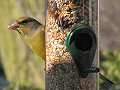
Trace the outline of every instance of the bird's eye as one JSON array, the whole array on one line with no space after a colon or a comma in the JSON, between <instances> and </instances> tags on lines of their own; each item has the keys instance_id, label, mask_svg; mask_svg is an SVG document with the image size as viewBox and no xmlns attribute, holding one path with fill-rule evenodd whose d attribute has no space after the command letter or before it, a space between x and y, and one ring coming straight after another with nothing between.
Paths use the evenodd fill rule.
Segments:
<instances>
[{"instance_id":1,"label":"bird's eye","mask_svg":"<svg viewBox=\"0 0 120 90\"><path fill-rule=\"evenodd\" d=\"M27 20L24 20L20 22L19 23L23 25L24 25L29 22L31 21Z\"/></svg>"},{"instance_id":2,"label":"bird's eye","mask_svg":"<svg viewBox=\"0 0 120 90\"><path fill-rule=\"evenodd\" d=\"M24 25L26 25L25 21L23 24Z\"/></svg>"}]
</instances>

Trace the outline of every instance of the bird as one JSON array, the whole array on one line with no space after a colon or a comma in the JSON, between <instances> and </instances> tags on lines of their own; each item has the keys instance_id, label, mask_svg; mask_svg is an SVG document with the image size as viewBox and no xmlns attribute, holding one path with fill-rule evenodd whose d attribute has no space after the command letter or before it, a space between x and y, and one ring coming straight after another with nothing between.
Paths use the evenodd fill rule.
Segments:
<instances>
[{"instance_id":1,"label":"bird","mask_svg":"<svg viewBox=\"0 0 120 90\"><path fill-rule=\"evenodd\" d=\"M17 31L15 32L19 33L19 35L32 50L34 52L44 60L46 59L45 56L46 58L45 51L45 32L44 25L43 25L35 19L31 17L21 17L19 18L11 24L9 26L8 24L8 29L13 31Z\"/></svg>"}]
</instances>

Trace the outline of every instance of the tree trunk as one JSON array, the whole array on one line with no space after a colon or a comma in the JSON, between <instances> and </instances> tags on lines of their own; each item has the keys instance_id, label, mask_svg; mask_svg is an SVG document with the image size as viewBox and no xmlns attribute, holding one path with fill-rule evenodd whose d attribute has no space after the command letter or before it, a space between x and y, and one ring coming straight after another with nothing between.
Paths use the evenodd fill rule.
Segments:
<instances>
[{"instance_id":1,"label":"tree trunk","mask_svg":"<svg viewBox=\"0 0 120 90\"><path fill-rule=\"evenodd\" d=\"M47 14L46 19L46 90L97 90L96 77L98 75L94 74L90 74L87 78L83 78L79 76L78 70L75 63L68 50L66 49L65 42L67 35L71 30L72 28L78 24L82 23L86 23L86 24L91 26L94 28L96 35L97 33L97 0L48 0L47 4L48 4ZM94 62L94 66L97 66L98 60L97 62L97 57L98 55L96 54Z\"/></svg>"}]
</instances>

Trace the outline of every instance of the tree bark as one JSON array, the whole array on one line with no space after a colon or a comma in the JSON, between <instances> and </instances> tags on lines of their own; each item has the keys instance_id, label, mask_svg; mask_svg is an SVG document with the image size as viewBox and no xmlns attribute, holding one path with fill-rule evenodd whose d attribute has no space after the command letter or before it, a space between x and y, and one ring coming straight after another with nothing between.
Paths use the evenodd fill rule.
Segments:
<instances>
[{"instance_id":1,"label":"tree bark","mask_svg":"<svg viewBox=\"0 0 120 90\"><path fill-rule=\"evenodd\" d=\"M83 22L93 27L95 31L96 35L97 33L97 0L48 0L47 4L48 4L46 20L46 90L97 90L96 77L98 75L94 74L90 74L87 78L82 78L79 76L77 68L75 63L68 50L66 49L65 42L67 35L71 30L71 28L78 24L83 23ZM98 62L97 59L97 52L95 58L94 66L96 66Z\"/></svg>"}]
</instances>

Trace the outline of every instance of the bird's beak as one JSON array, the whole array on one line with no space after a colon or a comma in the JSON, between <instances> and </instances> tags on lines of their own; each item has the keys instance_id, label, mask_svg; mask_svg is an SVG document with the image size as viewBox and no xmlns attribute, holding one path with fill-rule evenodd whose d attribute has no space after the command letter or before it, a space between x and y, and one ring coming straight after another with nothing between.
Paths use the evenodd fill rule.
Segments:
<instances>
[{"instance_id":1,"label":"bird's beak","mask_svg":"<svg viewBox=\"0 0 120 90\"><path fill-rule=\"evenodd\" d=\"M20 25L17 21L13 23L9 25L8 24L8 29L11 30L18 30L20 26Z\"/></svg>"}]
</instances>

